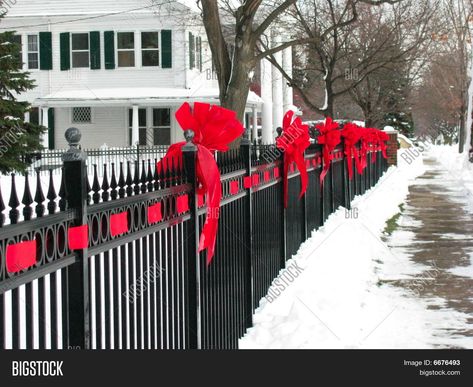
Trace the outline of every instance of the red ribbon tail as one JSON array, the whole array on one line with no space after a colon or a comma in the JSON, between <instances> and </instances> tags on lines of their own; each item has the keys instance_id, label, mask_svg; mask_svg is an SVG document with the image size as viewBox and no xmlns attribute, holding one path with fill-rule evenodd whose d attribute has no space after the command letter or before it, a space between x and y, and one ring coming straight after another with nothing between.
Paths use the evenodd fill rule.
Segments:
<instances>
[{"instance_id":1,"label":"red ribbon tail","mask_svg":"<svg viewBox=\"0 0 473 387\"><path fill-rule=\"evenodd\" d=\"M211 152L206 148L202 146L198 146L197 159L197 170L198 178L207 189L207 213L205 223L202 230L199 243L199 252L206 249L207 251L207 265L210 264L214 255L219 219L220 204L221 196L221 188L220 175L217 164Z\"/></svg>"},{"instance_id":2,"label":"red ribbon tail","mask_svg":"<svg viewBox=\"0 0 473 387\"><path fill-rule=\"evenodd\" d=\"M305 194L307 189L308 183L308 176L307 169L303 153L297 153L295 157L295 161L298 168L300 172L301 182L301 189L299 197L300 199Z\"/></svg>"}]
</instances>

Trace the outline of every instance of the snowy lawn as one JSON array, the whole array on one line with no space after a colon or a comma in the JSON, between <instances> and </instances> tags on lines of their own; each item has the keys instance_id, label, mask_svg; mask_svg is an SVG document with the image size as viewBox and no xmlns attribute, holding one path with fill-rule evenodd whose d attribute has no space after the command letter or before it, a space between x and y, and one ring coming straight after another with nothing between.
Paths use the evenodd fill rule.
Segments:
<instances>
[{"instance_id":1,"label":"snowy lawn","mask_svg":"<svg viewBox=\"0 0 473 387\"><path fill-rule=\"evenodd\" d=\"M392 252L380 238L388 220L399 212L399 207L408 193L409 182L424 172L423 163L419 156L411 166L399 158L399 167L390 169L377 186L363 196L355 199L352 207L358 210L348 215L344 209L340 209L330 217L323 228L313 233L311 238L302 245L297 255L287 263L287 267L296 265L303 268L303 272L273 300L263 298L254 316L254 325L240 341L240 349L264 348L428 348L433 339L428 327L430 320L426 318L426 304L408 296L405 290L388 285L379 286L383 268L405 267L406 263ZM276 287L274 283L270 294L279 293L282 286ZM293 278L286 274L288 281Z\"/></svg>"}]
</instances>

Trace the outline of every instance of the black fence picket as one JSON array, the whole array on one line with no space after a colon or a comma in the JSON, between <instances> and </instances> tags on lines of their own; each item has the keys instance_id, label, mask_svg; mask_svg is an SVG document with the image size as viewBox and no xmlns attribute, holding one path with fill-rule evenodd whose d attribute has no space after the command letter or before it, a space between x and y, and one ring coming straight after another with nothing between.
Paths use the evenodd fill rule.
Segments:
<instances>
[{"instance_id":1,"label":"black fence picket","mask_svg":"<svg viewBox=\"0 0 473 387\"><path fill-rule=\"evenodd\" d=\"M323 225L330 214L341 207L350 208L351 201L375 185L389 167L380 150L369 149L364 174L358 174L353 161L353 178L349 179L348 163L342 145L335 149L330 167L322 186L319 180L324 167L321 146L312 144L307 150L305 158L309 179L306 195L300 199L301 178L298 169L290 165L288 176L288 206L284 209L284 154L272 145L253 146L243 138L240 148L216 155L222 186L222 199L219 213L209 211L199 191L196 167L197 148L192 143L192 132L186 132L187 141L182 157L156 164L161 155L96 165L89 162L79 145L80 133L70 128L67 132L70 149L64 153L60 180L50 170L46 178L37 170L35 176L12 176L10 192L0 191L0 348L50 349L231 349L238 348L238 341L252 324L253 313L279 273L311 233ZM7 263L7 247L25 241L36 241L36 263L13 271ZM198 252L199 238L207 216L219 216L219 227L213 260L208 265L207 252ZM86 248L74 250L69 246L69 233L78 226L87 226ZM112 233L111 223L119 215L126 229ZM19 180L25 184L21 194L16 187ZM151 210L157 217L152 221Z\"/></svg>"}]
</instances>

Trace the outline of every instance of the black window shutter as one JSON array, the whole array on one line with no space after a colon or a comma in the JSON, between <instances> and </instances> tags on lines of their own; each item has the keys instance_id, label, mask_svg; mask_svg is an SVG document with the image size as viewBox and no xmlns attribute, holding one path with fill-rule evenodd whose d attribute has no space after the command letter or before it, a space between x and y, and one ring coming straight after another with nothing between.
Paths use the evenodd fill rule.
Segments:
<instances>
[{"instance_id":1,"label":"black window shutter","mask_svg":"<svg viewBox=\"0 0 473 387\"><path fill-rule=\"evenodd\" d=\"M189 61L190 69L193 69L195 66L195 43L194 36L190 31L189 33Z\"/></svg>"},{"instance_id":2,"label":"black window shutter","mask_svg":"<svg viewBox=\"0 0 473 387\"><path fill-rule=\"evenodd\" d=\"M52 36L51 32L39 32L40 62L40 70L52 70Z\"/></svg>"},{"instance_id":3,"label":"black window shutter","mask_svg":"<svg viewBox=\"0 0 473 387\"><path fill-rule=\"evenodd\" d=\"M90 32L90 67L92 70L96 70L101 68L101 61L100 38L100 32L96 31L92 31L94 32Z\"/></svg>"},{"instance_id":4,"label":"black window shutter","mask_svg":"<svg viewBox=\"0 0 473 387\"><path fill-rule=\"evenodd\" d=\"M62 71L69 70L71 65L70 62L71 57L70 50L70 33L61 33L60 36L60 65Z\"/></svg>"},{"instance_id":5,"label":"black window shutter","mask_svg":"<svg viewBox=\"0 0 473 387\"><path fill-rule=\"evenodd\" d=\"M200 37L198 38L199 44L199 69L201 73L203 69L202 56L202 38Z\"/></svg>"},{"instance_id":6,"label":"black window shutter","mask_svg":"<svg viewBox=\"0 0 473 387\"><path fill-rule=\"evenodd\" d=\"M104 43L105 65L105 69L115 69L115 35L114 31L105 31L104 34Z\"/></svg>"},{"instance_id":7,"label":"black window shutter","mask_svg":"<svg viewBox=\"0 0 473 387\"><path fill-rule=\"evenodd\" d=\"M48 148L51 150L55 148L55 113L54 108L49 108L48 111L48 123L49 127L48 136Z\"/></svg>"},{"instance_id":8,"label":"black window shutter","mask_svg":"<svg viewBox=\"0 0 473 387\"><path fill-rule=\"evenodd\" d=\"M170 30L162 30L161 33L161 44L162 58L161 62L162 64L162 68L172 68L172 31Z\"/></svg>"}]
</instances>

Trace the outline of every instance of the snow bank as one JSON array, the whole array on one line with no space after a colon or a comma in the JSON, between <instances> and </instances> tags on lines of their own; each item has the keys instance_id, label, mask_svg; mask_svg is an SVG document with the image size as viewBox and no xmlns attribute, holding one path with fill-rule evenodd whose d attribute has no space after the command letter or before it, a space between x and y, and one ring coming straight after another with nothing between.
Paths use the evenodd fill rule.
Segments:
<instances>
[{"instance_id":1,"label":"snow bank","mask_svg":"<svg viewBox=\"0 0 473 387\"><path fill-rule=\"evenodd\" d=\"M403 202L408 192L409 182L424 172L422 160L419 156L410 166L400 158L399 168L392 167L374 188L361 197L355 198L353 205L357 210L357 216L340 209L329 218L324 227L313 233L311 238L302 245L298 253L286 266L296 264L304 269L301 275L277 298L272 303L263 298L254 316L254 325L240 341L240 349L259 348L418 348L429 347L426 343L432 339L429 330L424 328L428 323L424 318L425 305L407 297L404 290L387 285L379 286L378 264L396 266L400 258L395 256L380 238L387 219L399 213L399 204Z\"/></svg>"},{"instance_id":2,"label":"snow bank","mask_svg":"<svg viewBox=\"0 0 473 387\"><path fill-rule=\"evenodd\" d=\"M470 200L473 204L473 164L468 161L464 153L458 153L458 145L435 145L430 148L428 153L437 159L448 172L452 176L462 184L467 190L470 196Z\"/></svg>"}]
</instances>

